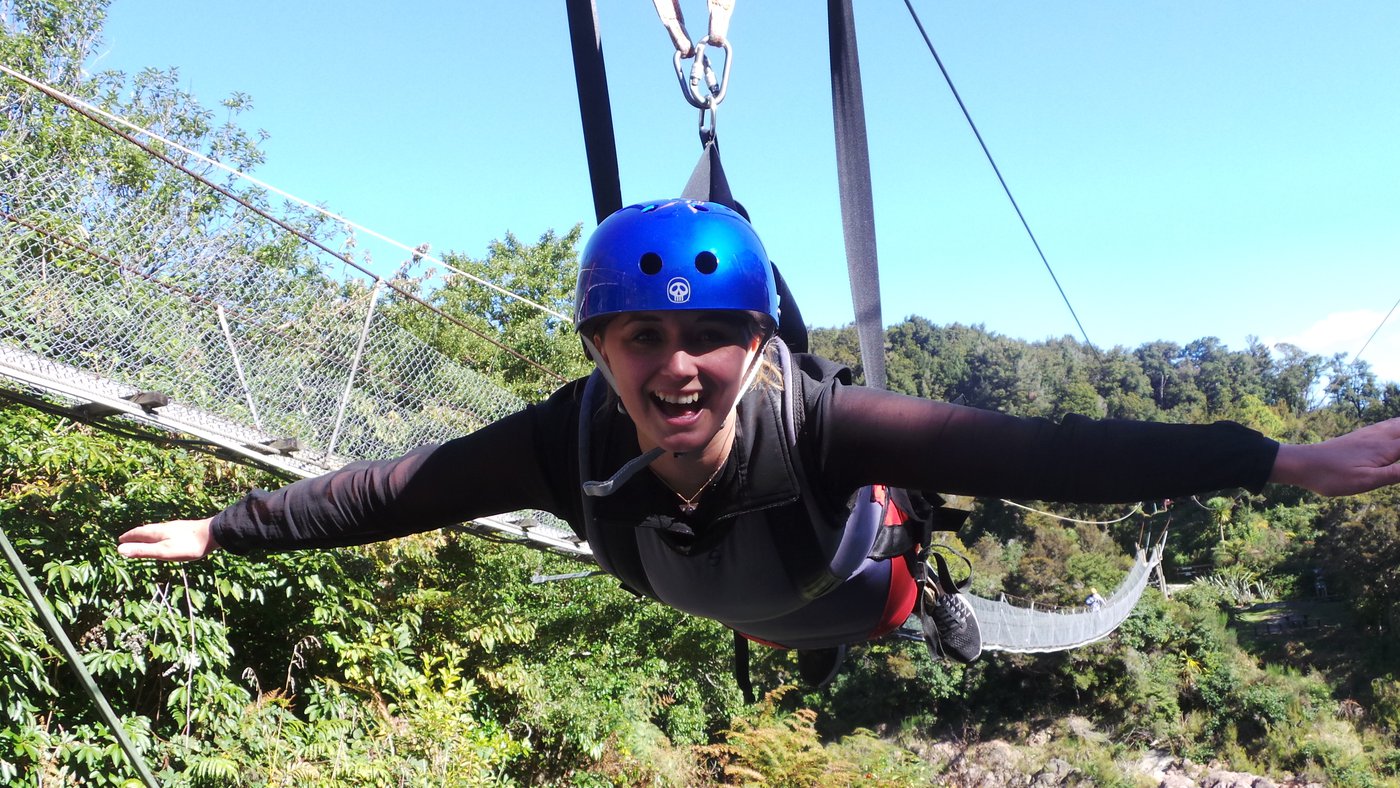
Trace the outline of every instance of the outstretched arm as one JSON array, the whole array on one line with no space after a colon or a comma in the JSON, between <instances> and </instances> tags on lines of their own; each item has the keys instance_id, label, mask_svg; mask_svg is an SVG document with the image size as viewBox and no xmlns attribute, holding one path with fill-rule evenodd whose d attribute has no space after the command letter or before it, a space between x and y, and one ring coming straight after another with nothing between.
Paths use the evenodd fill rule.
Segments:
<instances>
[{"instance_id":1,"label":"outstretched arm","mask_svg":"<svg viewBox=\"0 0 1400 788\"><path fill-rule=\"evenodd\" d=\"M1177 497L1234 486L1259 491L1268 480L1279 444L1237 424L1226 422L1200 426L1125 420L1098 420L1072 415L1057 422L1042 418L1025 418L856 387L838 388L832 395L825 436L828 477L832 482L878 483L971 496L1084 503L1117 503Z\"/></svg>"},{"instance_id":2,"label":"outstretched arm","mask_svg":"<svg viewBox=\"0 0 1400 788\"><path fill-rule=\"evenodd\" d=\"M132 529L118 537L119 551L124 557L192 561L220 548L238 554L257 549L286 550L362 544L424 531L478 517L529 508L560 511L554 485L549 481L567 453L536 437L569 435L567 428L538 429L533 409L524 410L446 444L423 447L394 460L352 463L340 470L269 492L254 491L213 518L156 523ZM556 407L552 412L557 419L567 417L569 410Z\"/></svg>"},{"instance_id":3,"label":"outstretched arm","mask_svg":"<svg viewBox=\"0 0 1400 788\"><path fill-rule=\"evenodd\" d=\"M1267 482L1295 485L1325 495L1353 494L1400 482L1400 419L1391 419L1318 444L1282 446L1236 424L1190 425L1068 417L1061 422L1011 416L855 387L841 387L831 396L825 435L826 467L831 483L885 483L968 495L1096 503L1126 502L1178 496L1237 486L1257 491Z\"/></svg>"},{"instance_id":4,"label":"outstretched arm","mask_svg":"<svg viewBox=\"0 0 1400 788\"><path fill-rule=\"evenodd\" d=\"M1359 493L1400 482L1400 422L1400 418L1393 418L1317 444L1281 446L1270 477L1271 482L1294 485L1325 495L1347 495Z\"/></svg>"}]
</instances>

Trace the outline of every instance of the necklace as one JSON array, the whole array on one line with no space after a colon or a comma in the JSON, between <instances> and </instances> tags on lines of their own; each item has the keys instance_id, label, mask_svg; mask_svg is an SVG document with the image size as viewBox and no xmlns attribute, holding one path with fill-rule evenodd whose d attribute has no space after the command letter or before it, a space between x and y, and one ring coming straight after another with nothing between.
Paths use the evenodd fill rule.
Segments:
<instances>
[{"instance_id":1,"label":"necklace","mask_svg":"<svg viewBox=\"0 0 1400 788\"><path fill-rule=\"evenodd\" d=\"M700 497L717 477L726 463L721 462L719 466L714 470L703 484L689 497L682 494L657 473L657 478L680 499L679 510L684 514L689 515L694 513L698 508Z\"/></svg>"}]
</instances>

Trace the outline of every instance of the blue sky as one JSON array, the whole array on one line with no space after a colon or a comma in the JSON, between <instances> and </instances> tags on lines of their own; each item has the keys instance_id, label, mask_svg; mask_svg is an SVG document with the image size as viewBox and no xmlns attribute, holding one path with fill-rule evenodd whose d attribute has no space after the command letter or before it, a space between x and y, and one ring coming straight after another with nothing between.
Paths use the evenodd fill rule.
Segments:
<instances>
[{"instance_id":1,"label":"blue sky","mask_svg":"<svg viewBox=\"0 0 1400 788\"><path fill-rule=\"evenodd\" d=\"M914 4L1093 343L1104 347L1215 336L1237 350L1249 335L1326 355L1357 352L1400 295L1400 2L928 2ZM114 0L94 69L179 68L183 85L210 107L235 90L255 100L242 122L270 133L260 178L400 241L479 256L508 230L528 241L550 228L592 227L592 209L562 2L378 2ZM960 322L1031 340L1079 333L901 3L864 1L855 6L868 116L885 323L916 313L938 323ZM850 322L832 134L824 3L738 2L730 32L735 49L732 82L717 121L730 183L793 286L808 322L824 327ZM648 1L598 0L626 201L678 193L699 155L698 114L682 99L671 64L672 47ZM1384 379L1400 380L1400 313L1383 328L1363 354ZM692 35L702 35L705 3L683 0Z\"/></svg>"}]
</instances>

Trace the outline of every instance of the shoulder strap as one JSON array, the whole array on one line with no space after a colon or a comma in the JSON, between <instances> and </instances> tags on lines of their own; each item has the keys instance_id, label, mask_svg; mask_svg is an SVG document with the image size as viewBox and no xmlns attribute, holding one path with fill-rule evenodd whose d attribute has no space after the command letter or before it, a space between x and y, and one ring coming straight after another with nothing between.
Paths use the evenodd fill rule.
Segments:
<instances>
[{"instance_id":1,"label":"shoulder strap","mask_svg":"<svg viewBox=\"0 0 1400 788\"><path fill-rule=\"evenodd\" d=\"M592 436L593 417L606 402L607 385L601 373L595 369L586 382L579 410L578 439L578 458L580 477L580 494L585 537L595 559L601 568L618 579L623 586L634 593L654 598L655 594L644 570L635 537L631 532L617 533L601 526L594 514L594 499L582 491L582 481L590 478L593 465Z\"/></svg>"},{"instance_id":2,"label":"shoulder strap","mask_svg":"<svg viewBox=\"0 0 1400 788\"><path fill-rule=\"evenodd\" d=\"M874 500L869 487L864 487L856 494L853 508L846 512L832 511L822 506L796 441L805 421L806 404L800 376L794 372L791 354L785 344L778 341L778 352L783 381L783 420L794 472L798 481L801 499L810 523L813 543L821 545L820 554L824 556L823 566L816 569L809 565L787 567L789 576L795 578L806 578L802 592L811 599L829 592L851 575L868 556L882 519L883 504ZM789 551L793 558L799 558L797 551ZM801 556L811 556L806 551Z\"/></svg>"}]
</instances>

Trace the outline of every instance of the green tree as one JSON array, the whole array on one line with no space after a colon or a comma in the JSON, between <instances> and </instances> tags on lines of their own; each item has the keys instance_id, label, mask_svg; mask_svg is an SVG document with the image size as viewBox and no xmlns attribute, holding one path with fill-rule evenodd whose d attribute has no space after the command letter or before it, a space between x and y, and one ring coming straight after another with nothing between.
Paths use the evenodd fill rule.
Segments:
<instances>
[{"instance_id":1,"label":"green tree","mask_svg":"<svg viewBox=\"0 0 1400 788\"><path fill-rule=\"evenodd\" d=\"M474 365L494 376L511 391L528 401L542 398L565 381L584 375L591 369L570 321L543 312L537 307L479 283L483 279L563 315L572 315L573 288L581 226L576 226L562 237L548 230L533 244L522 243L512 233L492 243L485 258L477 260L458 253L446 253L443 261L466 273L449 273L439 282L435 270L412 276L413 260L406 264L395 281L453 319L449 320L424 311L401 299L385 307L396 320L448 357L473 360Z\"/></svg>"},{"instance_id":2,"label":"green tree","mask_svg":"<svg viewBox=\"0 0 1400 788\"><path fill-rule=\"evenodd\" d=\"M1271 397L1265 401L1279 401L1295 414L1302 414L1311 408L1313 392L1321 377L1325 362L1318 356L1309 355L1294 345L1282 343L1274 347L1280 356L1273 366L1269 381L1271 385Z\"/></svg>"},{"instance_id":3,"label":"green tree","mask_svg":"<svg viewBox=\"0 0 1400 788\"><path fill-rule=\"evenodd\" d=\"M1400 494L1394 487L1350 498L1328 500L1322 506L1318 550L1322 565L1328 567L1328 574L1343 593L1354 595L1357 607L1369 622L1386 626L1391 647L1400 646L1395 640L1396 625L1400 625Z\"/></svg>"},{"instance_id":4,"label":"green tree","mask_svg":"<svg viewBox=\"0 0 1400 788\"><path fill-rule=\"evenodd\" d=\"M863 376L861 361L858 332L856 327L853 323L839 328L809 328L809 341L810 351L815 354L850 367L858 380ZM903 380L899 384L895 384L896 376L901 374L912 376L912 372L897 371L895 367L899 360L892 355L887 364L887 377L891 382L891 389L907 392L912 384Z\"/></svg>"},{"instance_id":5,"label":"green tree","mask_svg":"<svg viewBox=\"0 0 1400 788\"><path fill-rule=\"evenodd\" d=\"M1328 365L1330 379L1326 389L1334 407L1359 422L1370 421L1372 412L1384 411L1382 391L1368 362L1361 360L1347 362L1346 354L1337 354Z\"/></svg>"},{"instance_id":6,"label":"green tree","mask_svg":"<svg viewBox=\"0 0 1400 788\"><path fill-rule=\"evenodd\" d=\"M91 90L83 72L83 65L99 42L109 0L54 0L50 2L11 2L0 6L0 61L16 70L44 80L63 89Z\"/></svg>"},{"instance_id":7,"label":"green tree","mask_svg":"<svg viewBox=\"0 0 1400 788\"><path fill-rule=\"evenodd\" d=\"M1152 386L1138 358L1121 347L1116 347L1100 354L1099 363L1093 368L1091 380L1098 394L1104 399L1107 417L1148 420L1157 415Z\"/></svg>"}]
</instances>

